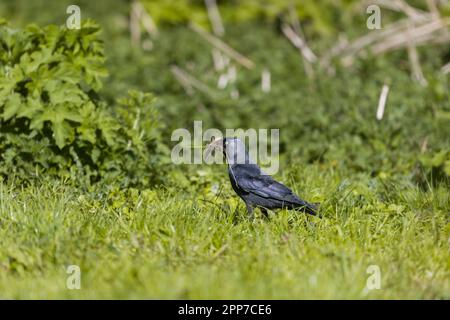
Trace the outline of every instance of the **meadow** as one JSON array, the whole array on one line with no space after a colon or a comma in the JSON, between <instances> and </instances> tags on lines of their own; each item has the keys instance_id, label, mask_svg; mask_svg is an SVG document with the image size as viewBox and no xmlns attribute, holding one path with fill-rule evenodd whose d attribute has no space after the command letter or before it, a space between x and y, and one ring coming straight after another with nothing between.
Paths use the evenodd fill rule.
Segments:
<instances>
[{"instance_id":1,"label":"meadow","mask_svg":"<svg viewBox=\"0 0 450 320\"><path fill-rule=\"evenodd\" d=\"M269 7L252 0L243 5L225 1L219 3L226 32L220 39L252 61L254 67L248 68L231 59L224 69L215 69L213 46L192 28L192 22L213 34L203 2L179 1L175 9L172 1L140 1L153 17L158 34L148 34L142 25L138 37L130 35L130 2L119 0L113 9L109 1L80 1L83 25L79 32L65 29L67 1L3 1L0 5L0 234L0 299L423 299L450 299L450 74L440 68L450 60L449 43L417 46L422 77L417 78L406 47L380 54L368 49L349 64L337 57L326 66L315 62L310 65L282 32L286 1L269 0ZM270 213L267 219L258 212L255 220L248 220L244 203L233 193L225 165L174 165L171 160L171 133L178 128L193 130L193 122L201 120L207 128L280 129L280 170L275 176L303 198L320 204L321 218L285 210ZM319 58L325 56L343 32L351 40L367 33L365 7L358 1L294 1L308 44ZM382 120L375 117L383 84L390 88ZM402 19L401 13L383 9L383 27ZM70 289L71 265L80 271L80 289ZM271 90L261 89L261 74L268 69L271 75ZM232 68L237 75L222 88L217 81ZM425 1L408 1L410 5L428 11ZM450 16L450 7L442 5L439 12L444 17ZM379 282L376 288L369 286L376 272ZM182 70L188 77L182 78L175 70Z\"/></svg>"}]
</instances>

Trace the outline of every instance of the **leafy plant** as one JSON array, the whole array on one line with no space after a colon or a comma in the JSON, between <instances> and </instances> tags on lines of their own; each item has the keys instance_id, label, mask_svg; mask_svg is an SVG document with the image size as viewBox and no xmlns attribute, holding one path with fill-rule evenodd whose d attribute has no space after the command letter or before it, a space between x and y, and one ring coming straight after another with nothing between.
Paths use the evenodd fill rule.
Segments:
<instances>
[{"instance_id":1,"label":"leafy plant","mask_svg":"<svg viewBox=\"0 0 450 320\"><path fill-rule=\"evenodd\" d=\"M121 99L117 105L109 106L100 98L99 91L102 86L102 79L108 74L103 65L104 61L103 43L98 39L99 27L91 21L86 21L80 30L70 30L52 25L42 28L32 24L23 30L12 29L3 24L0 28L0 118L0 160L2 164L0 174L7 176L14 172L22 177L29 177L31 172L38 172L43 169L58 176L84 177L84 183L91 183L104 178L123 178L123 183L136 185L150 183L149 177L154 170L157 160L157 116L152 106L153 96L131 90L128 98Z\"/></svg>"}]
</instances>

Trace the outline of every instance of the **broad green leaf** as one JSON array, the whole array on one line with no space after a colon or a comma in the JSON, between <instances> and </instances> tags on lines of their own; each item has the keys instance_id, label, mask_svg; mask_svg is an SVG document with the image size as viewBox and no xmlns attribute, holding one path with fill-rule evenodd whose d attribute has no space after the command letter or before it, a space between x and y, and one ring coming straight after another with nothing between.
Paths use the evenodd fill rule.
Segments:
<instances>
[{"instance_id":1,"label":"broad green leaf","mask_svg":"<svg viewBox=\"0 0 450 320\"><path fill-rule=\"evenodd\" d=\"M33 116L37 114L37 112L41 111L43 110L43 106L40 100L33 97L29 97L26 103L21 105L19 111L18 109L17 116L20 117L25 117L29 119L33 119Z\"/></svg>"},{"instance_id":2,"label":"broad green leaf","mask_svg":"<svg viewBox=\"0 0 450 320\"><path fill-rule=\"evenodd\" d=\"M55 141L58 147L61 149L66 145L66 140L73 140L73 128L66 122L61 119L58 118L58 120L53 122L52 121L52 125Z\"/></svg>"},{"instance_id":3,"label":"broad green leaf","mask_svg":"<svg viewBox=\"0 0 450 320\"><path fill-rule=\"evenodd\" d=\"M2 116L4 120L8 120L15 116L21 105L21 98L19 94L17 93L13 93L8 99L5 105L4 110Z\"/></svg>"}]
</instances>

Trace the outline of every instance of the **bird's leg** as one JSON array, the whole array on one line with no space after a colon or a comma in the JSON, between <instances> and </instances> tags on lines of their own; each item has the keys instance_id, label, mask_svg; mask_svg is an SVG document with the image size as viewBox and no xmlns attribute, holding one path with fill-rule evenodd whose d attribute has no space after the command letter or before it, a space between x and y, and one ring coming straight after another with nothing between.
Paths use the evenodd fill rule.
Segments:
<instances>
[{"instance_id":1,"label":"bird's leg","mask_svg":"<svg viewBox=\"0 0 450 320\"><path fill-rule=\"evenodd\" d=\"M253 208L252 204L246 202L246 206L248 214L249 219L252 220L254 219Z\"/></svg>"},{"instance_id":2,"label":"bird's leg","mask_svg":"<svg viewBox=\"0 0 450 320\"><path fill-rule=\"evenodd\" d=\"M260 207L260 209L263 214L267 219L268 217L268 212L266 208L262 207Z\"/></svg>"}]
</instances>

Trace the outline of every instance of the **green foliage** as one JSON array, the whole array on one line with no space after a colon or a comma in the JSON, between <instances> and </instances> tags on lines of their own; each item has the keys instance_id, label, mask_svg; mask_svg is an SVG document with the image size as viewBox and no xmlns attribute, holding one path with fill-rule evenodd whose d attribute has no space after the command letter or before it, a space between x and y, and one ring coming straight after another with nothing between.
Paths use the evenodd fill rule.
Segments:
<instances>
[{"instance_id":1,"label":"green foliage","mask_svg":"<svg viewBox=\"0 0 450 320\"><path fill-rule=\"evenodd\" d=\"M349 1L343 1L327 0L323 1L307 0L267 0L263 1L257 0L226 0L217 2L221 16L225 23L243 23L251 21L266 21L273 22L283 15L288 16L291 9L296 13L302 21L306 21L312 25L314 30L323 35L332 34L335 30L336 21L344 22L349 16L333 14L339 8L348 11L352 10L358 2L353 0ZM141 0L150 13L155 22L160 25L169 24L176 24L194 22L205 27L210 26L204 0L181 0L177 1L165 0Z\"/></svg>"},{"instance_id":2,"label":"green foliage","mask_svg":"<svg viewBox=\"0 0 450 320\"><path fill-rule=\"evenodd\" d=\"M425 154L420 156L419 160L421 164L429 175L429 180L433 181L437 181L445 179L445 176L450 177L450 150L442 150L433 154Z\"/></svg>"},{"instance_id":3,"label":"green foliage","mask_svg":"<svg viewBox=\"0 0 450 320\"><path fill-rule=\"evenodd\" d=\"M42 28L32 24L23 30L12 29L6 26L0 26L0 117L0 148L1 174L5 176L15 173L24 178L43 169L50 173L61 176L80 176L87 184L103 179L121 179L125 185L149 184L159 158L156 140L158 136L156 129L158 125L152 105L153 101L152 95L131 91L128 98L121 99L117 105L109 106L99 97L99 91L102 86L102 80L107 74L104 64L103 43L98 39L99 27L88 20L80 30L70 30L52 25Z\"/></svg>"},{"instance_id":4,"label":"green foliage","mask_svg":"<svg viewBox=\"0 0 450 320\"><path fill-rule=\"evenodd\" d=\"M157 24L170 23L168 24L186 23L190 21L195 21L198 23L205 25L208 21L207 13L204 9L204 5L203 1L183 0L178 1L164 0L159 0L157 1L142 1L151 14Z\"/></svg>"}]
</instances>

